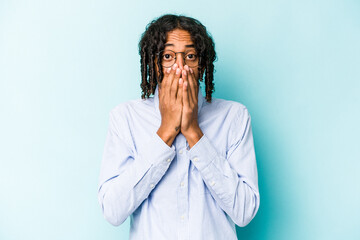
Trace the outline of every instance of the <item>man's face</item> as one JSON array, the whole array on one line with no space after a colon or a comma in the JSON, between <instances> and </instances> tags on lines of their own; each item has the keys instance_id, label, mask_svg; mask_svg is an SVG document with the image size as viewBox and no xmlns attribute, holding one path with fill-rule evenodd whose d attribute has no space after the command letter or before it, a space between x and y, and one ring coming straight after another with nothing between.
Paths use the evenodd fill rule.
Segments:
<instances>
[{"instance_id":1,"label":"man's face","mask_svg":"<svg viewBox=\"0 0 360 240\"><path fill-rule=\"evenodd\" d=\"M191 36L189 32L184 30L178 29L173 30L167 33L167 42L166 40L164 51L168 50L172 50L174 52L193 53L197 54L196 53L193 41L191 40ZM181 70L183 70L186 64L183 57L186 57L181 53L177 53L176 56L176 63ZM199 79L199 75L198 66L194 67L192 67L196 79ZM156 65L156 71L158 75L156 76L159 76L159 70L157 64ZM169 68L163 67L163 68L163 72L165 75L165 71ZM157 56L154 61L157 62Z\"/></svg>"}]
</instances>

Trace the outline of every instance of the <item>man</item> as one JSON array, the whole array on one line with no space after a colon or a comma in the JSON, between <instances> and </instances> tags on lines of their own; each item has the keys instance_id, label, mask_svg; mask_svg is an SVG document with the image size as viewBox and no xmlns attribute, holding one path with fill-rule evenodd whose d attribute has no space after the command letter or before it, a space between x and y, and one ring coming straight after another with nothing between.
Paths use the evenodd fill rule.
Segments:
<instances>
[{"instance_id":1,"label":"man","mask_svg":"<svg viewBox=\"0 0 360 240\"><path fill-rule=\"evenodd\" d=\"M237 239L235 225L245 226L253 219L257 212L260 204L256 164L250 115L245 106L236 102L212 98L213 84L213 62L216 57L212 38L207 34L206 29L199 21L185 16L165 15L149 24L139 43L142 75L142 98L117 105L110 113L110 121L101 168L98 197L105 219L115 226L122 224L129 215L131 220L130 239L179 240L185 239L192 240L203 239L208 240ZM206 96L203 98L199 84L205 74Z\"/></svg>"}]
</instances>

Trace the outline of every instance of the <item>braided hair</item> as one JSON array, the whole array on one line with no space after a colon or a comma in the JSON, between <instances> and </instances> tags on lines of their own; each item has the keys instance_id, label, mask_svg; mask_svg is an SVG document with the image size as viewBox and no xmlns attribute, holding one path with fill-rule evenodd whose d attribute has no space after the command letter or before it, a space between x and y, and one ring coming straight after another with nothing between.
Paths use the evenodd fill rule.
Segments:
<instances>
[{"instance_id":1,"label":"braided hair","mask_svg":"<svg viewBox=\"0 0 360 240\"><path fill-rule=\"evenodd\" d=\"M211 36L207 32L206 27L202 25L199 21L193 18L180 15L166 14L154 20L147 25L146 30L142 35L139 44L139 49L142 80L140 85L142 89L142 93L141 98L144 99L155 93L157 82L161 82L163 78L163 72L160 58L159 57L155 63L155 58L157 53L163 50L166 42L167 33L176 29L187 30L190 34L191 38L194 43L195 49L199 58L198 68L200 75L200 81L203 81L202 77L205 75L205 82L206 98L207 102L211 102L214 86L213 79L214 67L213 63L216 59L215 45ZM155 65L156 63L159 70L159 80L156 73Z\"/></svg>"}]
</instances>

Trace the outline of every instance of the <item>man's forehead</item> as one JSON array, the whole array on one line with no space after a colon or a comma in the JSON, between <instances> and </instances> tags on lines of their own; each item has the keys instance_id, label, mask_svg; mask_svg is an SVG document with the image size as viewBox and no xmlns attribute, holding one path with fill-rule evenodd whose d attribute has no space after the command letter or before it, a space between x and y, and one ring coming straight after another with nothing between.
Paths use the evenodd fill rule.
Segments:
<instances>
[{"instance_id":1,"label":"man's forehead","mask_svg":"<svg viewBox=\"0 0 360 240\"><path fill-rule=\"evenodd\" d=\"M166 43L165 46L170 46L171 44L173 45L179 42L181 42L185 44L189 47L193 47L193 41L192 41L190 33L188 31L177 29L174 30L167 33Z\"/></svg>"},{"instance_id":2,"label":"man's forehead","mask_svg":"<svg viewBox=\"0 0 360 240\"><path fill-rule=\"evenodd\" d=\"M167 43L163 45L165 46L163 47L169 47L167 46L172 47L173 47L176 45L171 43ZM193 48L196 46L193 44L189 44L184 46L187 48Z\"/></svg>"}]
</instances>

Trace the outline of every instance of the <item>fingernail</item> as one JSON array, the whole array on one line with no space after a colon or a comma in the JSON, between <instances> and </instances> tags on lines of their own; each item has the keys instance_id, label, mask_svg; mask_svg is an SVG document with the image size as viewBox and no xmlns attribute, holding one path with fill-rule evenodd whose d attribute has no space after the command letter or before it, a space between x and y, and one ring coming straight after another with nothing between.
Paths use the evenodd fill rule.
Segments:
<instances>
[{"instance_id":1,"label":"fingernail","mask_svg":"<svg viewBox=\"0 0 360 240\"><path fill-rule=\"evenodd\" d=\"M175 63L172 68L173 68L174 71L177 67L177 64Z\"/></svg>"},{"instance_id":2,"label":"fingernail","mask_svg":"<svg viewBox=\"0 0 360 240\"><path fill-rule=\"evenodd\" d=\"M193 73L193 71L190 67L190 72Z\"/></svg>"},{"instance_id":3,"label":"fingernail","mask_svg":"<svg viewBox=\"0 0 360 240\"><path fill-rule=\"evenodd\" d=\"M181 71L178 67L176 70L176 74L178 75Z\"/></svg>"},{"instance_id":4,"label":"fingernail","mask_svg":"<svg viewBox=\"0 0 360 240\"><path fill-rule=\"evenodd\" d=\"M179 84L181 85L183 82L182 78L179 79Z\"/></svg>"},{"instance_id":5,"label":"fingernail","mask_svg":"<svg viewBox=\"0 0 360 240\"><path fill-rule=\"evenodd\" d=\"M186 70L184 70L183 69L182 74L186 76L187 74L186 75Z\"/></svg>"},{"instance_id":6,"label":"fingernail","mask_svg":"<svg viewBox=\"0 0 360 240\"><path fill-rule=\"evenodd\" d=\"M189 71L189 67L186 65L184 66L185 70Z\"/></svg>"},{"instance_id":7,"label":"fingernail","mask_svg":"<svg viewBox=\"0 0 360 240\"><path fill-rule=\"evenodd\" d=\"M168 68L167 71L167 73L170 73L171 69L172 68Z\"/></svg>"}]
</instances>

